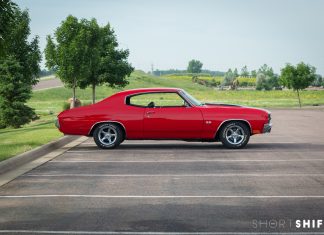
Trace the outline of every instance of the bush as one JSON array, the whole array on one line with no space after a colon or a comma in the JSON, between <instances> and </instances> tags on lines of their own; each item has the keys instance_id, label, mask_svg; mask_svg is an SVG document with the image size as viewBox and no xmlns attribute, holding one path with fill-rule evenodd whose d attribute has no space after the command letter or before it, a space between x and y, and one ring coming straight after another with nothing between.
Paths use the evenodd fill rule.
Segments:
<instances>
[{"instance_id":1,"label":"bush","mask_svg":"<svg viewBox=\"0 0 324 235\"><path fill-rule=\"evenodd\" d=\"M262 73L258 73L257 75L256 82L256 90L271 90L275 88L279 88L279 80L278 76L273 74L272 76L266 75Z\"/></svg>"},{"instance_id":2,"label":"bush","mask_svg":"<svg viewBox=\"0 0 324 235\"><path fill-rule=\"evenodd\" d=\"M324 82L322 76L317 74L315 79L311 85L317 87L318 87L322 86Z\"/></svg>"},{"instance_id":3,"label":"bush","mask_svg":"<svg viewBox=\"0 0 324 235\"><path fill-rule=\"evenodd\" d=\"M224 78L222 84L223 85L232 85L233 81L234 81L235 77L233 73L234 72L228 71L224 76Z\"/></svg>"},{"instance_id":4,"label":"bush","mask_svg":"<svg viewBox=\"0 0 324 235\"><path fill-rule=\"evenodd\" d=\"M0 129L3 129L7 127L5 123L1 120L0 121Z\"/></svg>"},{"instance_id":5,"label":"bush","mask_svg":"<svg viewBox=\"0 0 324 235\"><path fill-rule=\"evenodd\" d=\"M71 109L70 108L70 103L66 102L64 102L62 107L63 111Z\"/></svg>"},{"instance_id":6,"label":"bush","mask_svg":"<svg viewBox=\"0 0 324 235\"><path fill-rule=\"evenodd\" d=\"M256 90L270 90L270 88L269 88L266 75L265 75L262 73L258 73L257 76L256 86Z\"/></svg>"}]
</instances>

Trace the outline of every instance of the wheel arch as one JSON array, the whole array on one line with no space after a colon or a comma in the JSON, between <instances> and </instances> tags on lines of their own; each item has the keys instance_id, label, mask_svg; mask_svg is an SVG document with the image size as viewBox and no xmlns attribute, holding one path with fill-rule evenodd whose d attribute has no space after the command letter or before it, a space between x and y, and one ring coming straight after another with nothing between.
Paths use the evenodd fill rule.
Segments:
<instances>
[{"instance_id":1,"label":"wheel arch","mask_svg":"<svg viewBox=\"0 0 324 235\"><path fill-rule=\"evenodd\" d=\"M230 122L237 121L235 122L240 122L244 124L248 127L250 131L250 135L252 135L253 131L252 133L252 127L249 121L248 121L244 119L226 119L228 120L224 120L218 127L215 134L215 138L217 141L220 140L219 136L221 128L225 125Z\"/></svg>"},{"instance_id":2,"label":"wheel arch","mask_svg":"<svg viewBox=\"0 0 324 235\"><path fill-rule=\"evenodd\" d=\"M101 124L108 123L106 124L112 123L110 124L114 124L120 127L123 133L123 137L125 140L126 136L126 129L124 125L120 122L116 121L112 121L108 120L109 121L103 121L97 122L91 126L90 131L89 130L88 136L92 137L95 129Z\"/></svg>"}]
</instances>

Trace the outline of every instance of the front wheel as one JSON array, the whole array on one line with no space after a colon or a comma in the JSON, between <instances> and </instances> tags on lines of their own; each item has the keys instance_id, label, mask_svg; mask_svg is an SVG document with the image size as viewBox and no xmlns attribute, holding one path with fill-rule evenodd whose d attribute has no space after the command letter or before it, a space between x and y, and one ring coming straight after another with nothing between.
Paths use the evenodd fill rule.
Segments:
<instances>
[{"instance_id":1,"label":"front wheel","mask_svg":"<svg viewBox=\"0 0 324 235\"><path fill-rule=\"evenodd\" d=\"M242 148L248 143L250 136L250 131L246 124L245 124L241 122L234 121L226 124L221 128L220 135L220 139L223 145L228 148L235 149Z\"/></svg>"},{"instance_id":2,"label":"front wheel","mask_svg":"<svg viewBox=\"0 0 324 235\"><path fill-rule=\"evenodd\" d=\"M117 147L121 143L123 139L123 135L122 131L119 126L109 123L105 123L100 125L95 129L93 136L95 142L98 147L105 149L111 149Z\"/></svg>"}]
</instances>

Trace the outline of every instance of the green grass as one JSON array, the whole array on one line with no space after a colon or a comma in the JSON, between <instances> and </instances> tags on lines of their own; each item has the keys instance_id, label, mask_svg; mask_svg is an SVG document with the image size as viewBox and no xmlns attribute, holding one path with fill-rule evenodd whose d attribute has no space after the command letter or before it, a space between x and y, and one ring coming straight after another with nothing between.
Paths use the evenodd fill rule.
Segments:
<instances>
[{"instance_id":1,"label":"green grass","mask_svg":"<svg viewBox=\"0 0 324 235\"><path fill-rule=\"evenodd\" d=\"M0 161L17 154L24 152L58 138L63 135L54 127L53 121L56 115L62 111L63 103L71 97L72 93L71 89L62 87L45 90L35 91L31 99L29 100L28 105L35 109L37 113L41 118L19 129L12 129L8 128L0 130ZM123 89L129 89L149 87L176 87L184 89L195 97L203 102L226 103L231 103L251 106L268 108L285 107L298 107L298 102L296 93L290 90L278 91L264 91L246 90L232 91L220 90L193 83L190 78L184 78L183 76L163 77L155 77L136 70L129 79L130 84ZM324 105L324 90L319 91L304 91L300 92L303 105ZM106 86L97 87L97 101L107 97L121 90L119 89L113 89ZM77 97L83 102L91 102L91 88L81 90L77 89Z\"/></svg>"},{"instance_id":2,"label":"green grass","mask_svg":"<svg viewBox=\"0 0 324 235\"><path fill-rule=\"evenodd\" d=\"M47 143L62 136L62 133L58 132L54 127L54 123L53 121L55 117L54 115L47 115L45 116L41 116L41 118L23 127L18 129L8 128L0 130L0 161L4 160L18 154L32 149L39 146Z\"/></svg>"}]
</instances>

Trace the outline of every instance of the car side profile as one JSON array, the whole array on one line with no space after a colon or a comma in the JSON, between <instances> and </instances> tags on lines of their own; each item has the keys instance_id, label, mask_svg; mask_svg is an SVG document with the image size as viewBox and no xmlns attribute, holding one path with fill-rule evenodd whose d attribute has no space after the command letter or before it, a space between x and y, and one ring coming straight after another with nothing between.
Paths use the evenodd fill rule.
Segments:
<instances>
[{"instance_id":1,"label":"car side profile","mask_svg":"<svg viewBox=\"0 0 324 235\"><path fill-rule=\"evenodd\" d=\"M257 134L266 133L271 131L271 113L266 110L235 105L221 104L201 103L182 89L174 88L143 88L119 92L97 103L64 111L59 114L55 124L59 130L65 134L72 135L83 135L92 137L99 148L109 149L117 147L125 140L170 140L203 141L214 142L221 141L225 147L235 149L244 147L248 143L250 136Z\"/></svg>"}]
</instances>

